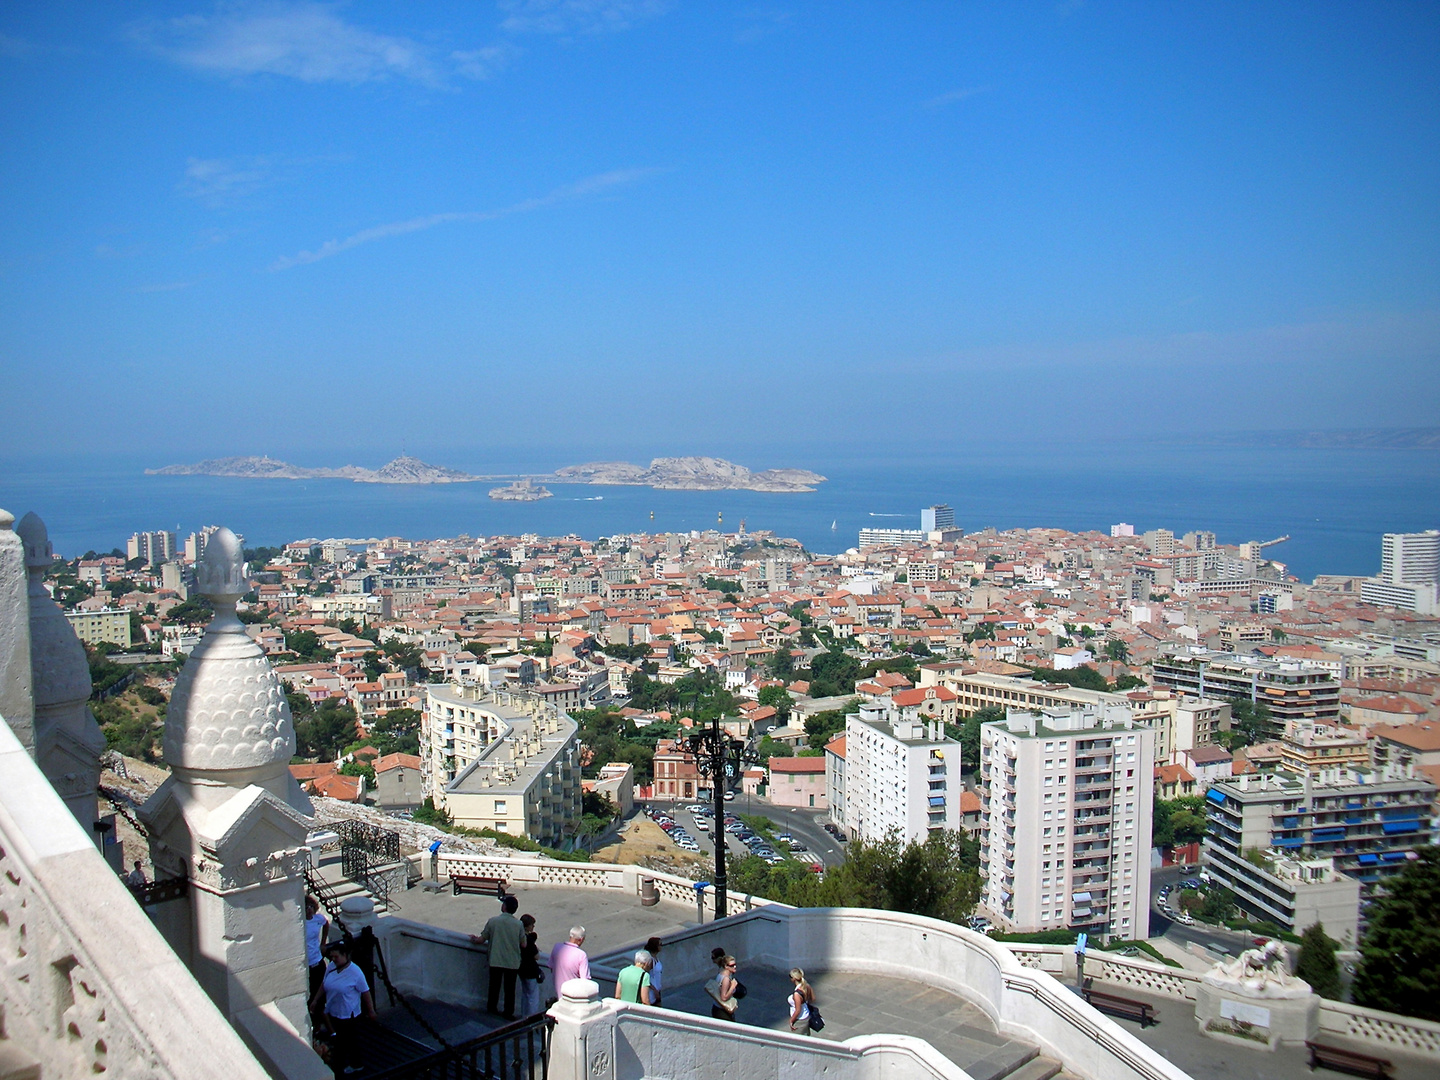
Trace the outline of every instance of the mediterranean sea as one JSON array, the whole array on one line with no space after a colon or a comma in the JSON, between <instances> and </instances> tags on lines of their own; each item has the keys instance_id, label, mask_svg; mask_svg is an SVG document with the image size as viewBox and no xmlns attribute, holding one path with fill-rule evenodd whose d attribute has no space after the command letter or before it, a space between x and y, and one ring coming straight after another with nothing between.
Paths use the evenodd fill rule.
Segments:
<instances>
[{"instance_id":1,"label":"mediterranean sea","mask_svg":"<svg viewBox=\"0 0 1440 1080\"><path fill-rule=\"evenodd\" d=\"M177 459L61 458L0 460L0 505L18 517L32 508L45 518L56 550L66 556L122 548L132 532L168 528L185 534L207 524L229 525L254 545L274 545L302 538L398 536L413 539L473 535L604 535L746 527L798 539L813 553L836 553L855 545L861 527L917 527L921 507L948 502L962 529L1037 527L1104 531L1121 521L1137 529L1212 530L1222 543L1292 538L1266 551L1304 581L1318 574L1378 573L1381 533L1440 528L1440 454L1432 450L1274 449L1112 443L1053 447L1032 444L937 450L767 450L762 458L734 452L726 456L755 468L783 466L813 469L830 478L813 493L697 492L547 483L555 497L535 502L490 501L488 482L420 486L365 484L342 480L255 480L192 476L145 476L145 470ZM542 472L586 458L534 461L474 461L453 453L422 455L433 463L485 474ZM337 456L329 461L296 460L300 464L382 464Z\"/></svg>"}]
</instances>

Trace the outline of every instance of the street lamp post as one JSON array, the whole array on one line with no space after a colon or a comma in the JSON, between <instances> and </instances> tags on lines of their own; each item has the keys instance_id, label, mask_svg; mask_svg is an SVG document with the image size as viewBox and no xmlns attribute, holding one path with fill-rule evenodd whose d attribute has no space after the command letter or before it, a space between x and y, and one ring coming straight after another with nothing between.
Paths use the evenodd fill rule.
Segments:
<instances>
[{"instance_id":1,"label":"street lamp post","mask_svg":"<svg viewBox=\"0 0 1440 1080\"><path fill-rule=\"evenodd\" d=\"M713 837L715 852L715 866L713 883L715 891L715 919L725 918L727 911L726 831L724 827L726 786L739 776L745 748L742 742L729 736L721 730L718 713L708 728L698 730L683 741L687 751L694 755L699 773L711 780L715 831Z\"/></svg>"}]
</instances>

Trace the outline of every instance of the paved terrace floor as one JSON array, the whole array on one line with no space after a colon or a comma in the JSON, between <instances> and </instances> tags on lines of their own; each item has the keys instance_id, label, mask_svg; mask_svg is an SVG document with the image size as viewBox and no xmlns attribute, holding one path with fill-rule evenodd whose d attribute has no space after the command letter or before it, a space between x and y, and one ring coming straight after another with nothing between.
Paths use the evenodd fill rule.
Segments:
<instances>
[{"instance_id":1,"label":"paved terrace floor","mask_svg":"<svg viewBox=\"0 0 1440 1080\"><path fill-rule=\"evenodd\" d=\"M980 1080L1021 1075L1031 1048L999 1034L981 1009L924 982L836 972L809 972L828 1026L817 1037L840 1041L861 1034L893 1033L921 1037ZM641 945L648 936L666 936L696 925L694 909L665 900L648 909L634 896L617 891L537 885L517 888L520 912L535 915L544 961L552 945L578 923L588 928L586 950L593 956ZM1159 1023L1142 1030L1136 1021L1115 1020L1197 1080L1299 1080L1311 1078L1304 1049L1255 1050L1207 1038L1198 1032L1190 1003L1124 989L1122 995L1152 1004ZM394 915L446 929L476 933L500 907L493 897L424 892L419 887L397 895ZM737 1015L738 1022L788 1031L786 999L790 983L785 973L746 965L740 956L740 976L749 991ZM483 1033L499 1025L499 1019L433 1002L416 1002L428 1020L453 1044ZM1327 1036L1322 1040L1393 1061L1395 1080L1436 1080L1440 1068L1432 1059ZM708 1016L710 1000L699 983L666 989L665 1007ZM387 1026L429 1043L422 1029L400 1009L385 1009L386 1002L377 999ZM547 998L555 992L547 981Z\"/></svg>"}]
</instances>

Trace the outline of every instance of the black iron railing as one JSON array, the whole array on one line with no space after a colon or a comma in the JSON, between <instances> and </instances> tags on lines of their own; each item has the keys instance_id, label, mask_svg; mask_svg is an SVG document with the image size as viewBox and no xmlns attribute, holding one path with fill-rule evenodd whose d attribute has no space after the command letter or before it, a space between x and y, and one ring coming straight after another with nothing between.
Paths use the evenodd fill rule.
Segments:
<instances>
[{"instance_id":1,"label":"black iron railing","mask_svg":"<svg viewBox=\"0 0 1440 1080\"><path fill-rule=\"evenodd\" d=\"M400 837L398 833L355 820L345 820L336 825L335 830L339 837L342 857L342 873L352 880L360 881L364 879L372 867L399 862L400 856Z\"/></svg>"},{"instance_id":2,"label":"black iron railing","mask_svg":"<svg viewBox=\"0 0 1440 1080\"><path fill-rule=\"evenodd\" d=\"M547 1080L551 1032L554 1022L547 1014L537 1014L462 1044L374 1073L367 1072L365 1080Z\"/></svg>"}]
</instances>

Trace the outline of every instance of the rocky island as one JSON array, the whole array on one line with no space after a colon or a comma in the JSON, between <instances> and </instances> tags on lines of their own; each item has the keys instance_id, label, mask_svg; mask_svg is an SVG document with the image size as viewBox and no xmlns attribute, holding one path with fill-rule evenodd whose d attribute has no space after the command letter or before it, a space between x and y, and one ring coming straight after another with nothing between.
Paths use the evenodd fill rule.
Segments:
<instances>
[{"instance_id":1,"label":"rocky island","mask_svg":"<svg viewBox=\"0 0 1440 1080\"><path fill-rule=\"evenodd\" d=\"M526 478L514 482L508 485L491 489L488 493L490 499L503 501L536 501L551 497L553 493L546 488L535 484L530 479Z\"/></svg>"},{"instance_id":2,"label":"rocky island","mask_svg":"<svg viewBox=\"0 0 1440 1080\"><path fill-rule=\"evenodd\" d=\"M409 456L398 457L377 470L350 465L333 468L309 468L297 466L265 456L243 456L207 460L191 465L176 465L146 470L146 475L195 475L263 479L347 479L360 483L423 484L472 482L485 478L430 464Z\"/></svg>"},{"instance_id":3,"label":"rocky island","mask_svg":"<svg viewBox=\"0 0 1440 1080\"><path fill-rule=\"evenodd\" d=\"M810 492L827 477L802 469L772 469L754 472L724 459L702 456L654 458L647 467L626 462L595 462L565 467L548 476L524 477L489 492L489 498L506 501L534 501L550 497L553 493L534 481L607 485L646 486L662 490L747 490L778 493ZM375 470L353 465L313 468L298 466L266 456L241 456L205 460L193 465L175 465L146 470L146 475L181 475L260 479L345 479L362 483L415 484L459 483L510 478L474 475L430 464L404 455Z\"/></svg>"},{"instance_id":4,"label":"rocky island","mask_svg":"<svg viewBox=\"0 0 1440 1080\"><path fill-rule=\"evenodd\" d=\"M648 468L625 462L595 462L563 468L555 472L555 481L608 485L646 486L663 490L747 490L782 493L815 491L814 485L825 481L826 477L810 471L797 469L773 469L756 472L723 459L700 456L654 458Z\"/></svg>"}]
</instances>

